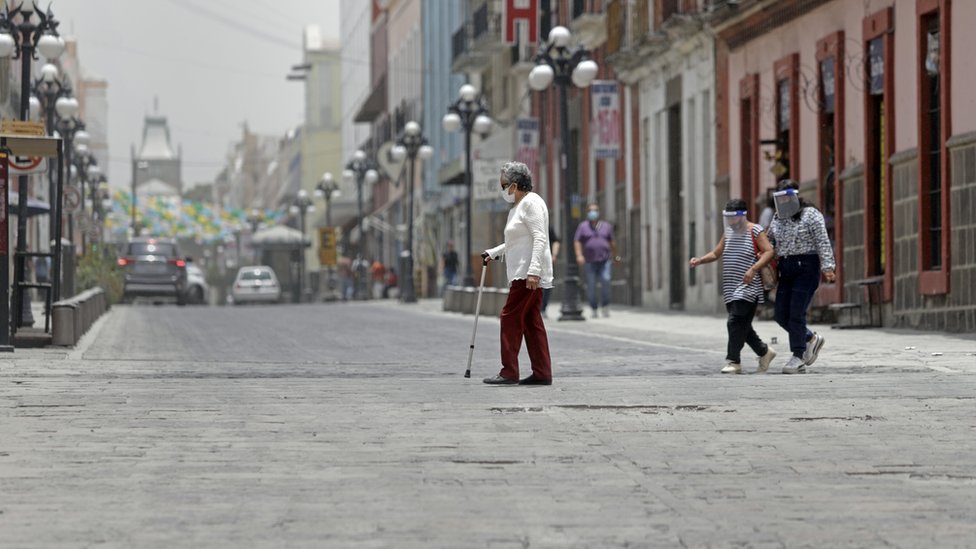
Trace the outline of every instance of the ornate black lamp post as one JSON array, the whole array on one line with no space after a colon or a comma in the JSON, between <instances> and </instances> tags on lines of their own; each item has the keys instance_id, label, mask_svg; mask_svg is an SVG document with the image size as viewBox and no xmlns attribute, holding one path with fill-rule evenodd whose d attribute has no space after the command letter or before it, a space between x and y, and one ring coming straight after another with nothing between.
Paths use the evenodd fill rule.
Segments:
<instances>
[{"instance_id":1,"label":"ornate black lamp post","mask_svg":"<svg viewBox=\"0 0 976 549\"><path fill-rule=\"evenodd\" d=\"M418 156L423 160L429 159L433 155L433 150L427 143L426 138L422 135L420 125L414 121L410 121L405 124L404 129L391 152L394 159L401 163L406 157L410 159L408 191L409 195L407 231L407 241L405 249L402 253L403 259L401 267L402 274L401 281L400 300L405 303L413 303L417 301L413 276L414 224L414 193L415 163Z\"/></svg>"},{"instance_id":2,"label":"ornate black lamp post","mask_svg":"<svg viewBox=\"0 0 976 549\"><path fill-rule=\"evenodd\" d=\"M343 173L344 179L356 181L357 187L358 224L359 241L357 249L357 280L355 288L355 299L367 299L366 284L367 270L365 264L365 247L366 239L363 226L364 217L363 208L363 183L372 185L380 178L374 162L368 158L365 152L358 149L353 155L353 159L348 162Z\"/></svg>"},{"instance_id":3,"label":"ornate black lamp post","mask_svg":"<svg viewBox=\"0 0 976 549\"><path fill-rule=\"evenodd\" d=\"M39 10L32 0L23 1L7 0L4 10L0 15L0 58L21 59L20 120L28 120L30 108L31 63L39 51L48 60L58 59L66 46L57 31L58 24L49 8L46 13ZM30 310L29 295L24 290L26 275L27 245L28 175L22 175L18 177L17 236L14 266L14 326L32 326L34 321Z\"/></svg>"},{"instance_id":4,"label":"ornate black lamp post","mask_svg":"<svg viewBox=\"0 0 976 549\"><path fill-rule=\"evenodd\" d=\"M74 117L77 113L79 108L78 101L72 97L72 89L66 77L59 79L59 70L55 65L48 63L41 68L41 76L34 80L32 87L32 96L30 100L30 110L35 111L35 102L39 111L43 113L47 135L54 135L58 116ZM55 167L54 163L49 163L48 175L49 187L48 194L49 202L53 205L57 193ZM53 239L57 229L58 217L52 213L49 217L49 235Z\"/></svg>"},{"instance_id":5,"label":"ornate black lamp post","mask_svg":"<svg viewBox=\"0 0 976 549\"><path fill-rule=\"evenodd\" d=\"M599 72L597 64L589 58L590 52L581 46L570 47L572 36L566 27L556 26L550 32L548 42L542 45L536 59L537 64L529 75L529 86L536 91L546 90L554 80L560 91L560 117L561 131L560 146L562 150L562 187L564 230L564 237L569 241L575 233L577 221L572 216L572 199L577 190L576 151L568 149L569 140L568 115L568 88L572 83L578 87L588 87ZM579 299L579 268L573 245L565 245L566 270L560 320L584 320Z\"/></svg>"},{"instance_id":6,"label":"ornate black lamp post","mask_svg":"<svg viewBox=\"0 0 976 549\"><path fill-rule=\"evenodd\" d=\"M483 136L489 132L493 124L492 120L488 115L488 109L486 100L471 84L461 85L459 92L460 98L454 103L448 107L448 113L443 118L442 122L444 130L451 132L463 129L465 136L465 173L467 193L465 222L466 226L466 269L463 286L474 286L474 280L471 259L472 202L473 198L471 152L471 136L473 131Z\"/></svg>"},{"instance_id":7,"label":"ornate black lamp post","mask_svg":"<svg viewBox=\"0 0 976 549\"><path fill-rule=\"evenodd\" d=\"M300 189L297 194L289 210L292 215L297 215L299 220L301 239L299 258L298 289L298 298L299 302L303 301L305 297L305 252L306 230L306 223L307 215L315 212L313 201L305 189Z\"/></svg>"},{"instance_id":8,"label":"ornate black lamp post","mask_svg":"<svg viewBox=\"0 0 976 549\"><path fill-rule=\"evenodd\" d=\"M332 200L341 195L338 184L335 180L331 172L325 172L322 178L317 184L315 190L315 197L325 200L325 219L327 230L334 231L331 220L331 210ZM326 286L328 290L330 298L335 298L332 294L336 287L334 278L335 272L334 266L329 265L326 270L328 278Z\"/></svg>"}]
</instances>

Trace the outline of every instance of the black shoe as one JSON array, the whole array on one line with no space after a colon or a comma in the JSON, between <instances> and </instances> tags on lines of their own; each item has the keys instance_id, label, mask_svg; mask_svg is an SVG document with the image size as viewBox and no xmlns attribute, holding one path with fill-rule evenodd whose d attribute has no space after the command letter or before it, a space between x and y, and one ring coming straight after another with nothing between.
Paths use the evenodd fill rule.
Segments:
<instances>
[{"instance_id":1,"label":"black shoe","mask_svg":"<svg viewBox=\"0 0 976 549\"><path fill-rule=\"evenodd\" d=\"M552 385L552 379L544 379L538 378L533 375L528 377L527 377L518 382L520 386L521 385Z\"/></svg>"},{"instance_id":2,"label":"black shoe","mask_svg":"<svg viewBox=\"0 0 976 549\"><path fill-rule=\"evenodd\" d=\"M497 374L496 376L484 379L483 382L486 384L503 385L512 385L519 384L519 380L516 378L505 378Z\"/></svg>"}]
</instances>

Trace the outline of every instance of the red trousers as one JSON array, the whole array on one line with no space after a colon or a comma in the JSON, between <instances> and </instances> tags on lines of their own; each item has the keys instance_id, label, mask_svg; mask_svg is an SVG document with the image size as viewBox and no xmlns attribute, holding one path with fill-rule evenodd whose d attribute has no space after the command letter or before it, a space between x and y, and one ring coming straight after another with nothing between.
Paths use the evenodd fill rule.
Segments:
<instances>
[{"instance_id":1,"label":"red trousers","mask_svg":"<svg viewBox=\"0 0 976 549\"><path fill-rule=\"evenodd\" d=\"M519 353L524 336L531 363L534 378L548 380L552 378L550 357L547 334L542 318L540 309L543 292L542 288L527 290L525 280L514 280L511 284L507 300L500 316L500 333L502 369L500 375L508 379L519 378Z\"/></svg>"}]
</instances>

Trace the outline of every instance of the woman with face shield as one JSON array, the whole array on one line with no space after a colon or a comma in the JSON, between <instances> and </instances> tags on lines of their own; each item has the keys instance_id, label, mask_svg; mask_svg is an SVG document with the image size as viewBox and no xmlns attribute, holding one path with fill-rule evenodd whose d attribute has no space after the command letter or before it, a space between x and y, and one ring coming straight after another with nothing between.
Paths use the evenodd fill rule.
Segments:
<instances>
[{"instance_id":1,"label":"woman with face shield","mask_svg":"<svg viewBox=\"0 0 976 549\"><path fill-rule=\"evenodd\" d=\"M784 374L805 373L806 367L814 363L826 339L807 328L807 310L820 283L821 275L830 283L835 279L835 264L832 247L828 237L823 214L799 196L799 184L791 180L783 180L773 195L776 212L768 232L778 258L779 280L776 293L775 321L789 333L790 347L793 355L783 369Z\"/></svg>"},{"instance_id":2,"label":"woman with face shield","mask_svg":"<svg viewBox=\"0 0 976 549\"><path fill-rule=\"evenodd\" d=\"M723 213L726 225L724 233L713 250L700 257L692 257L689 263L692 268L724 258L722 272L723 294L728 314L728 342L726 365L722 368L721 373L741 373L741 350L746 343L759 356L757 373L764 373L777 354L761 340L752 327L752 323L758 304L763 302L763 287L759 273L773 258L773 250L761 226L748 221L745 200L735 199L728 202Z\"/></svg>"},{"instance_id":3,"label":"woman with face shield","mask_svg":"<svg viewBox=\"0 0 976 549\"><path fill-rule=\"evenodd\" d=\"M510 285L508 297L500 315L501 370L498 375L484 379L484 383L496 385L552 385L551 363L546 329L541 314L541 304L544 288L552 288L553 268L549 237L549 212L544 200L532 190L531 174L525 164L518 162L508 162L501 168L500 191L505 201L512 204L504 230L504 243L486 251L481 255L489 261L504 256L507 276ZM531 361L532 374L520 381L518 357L523 338Z\"/></svg>"}]
</instances>

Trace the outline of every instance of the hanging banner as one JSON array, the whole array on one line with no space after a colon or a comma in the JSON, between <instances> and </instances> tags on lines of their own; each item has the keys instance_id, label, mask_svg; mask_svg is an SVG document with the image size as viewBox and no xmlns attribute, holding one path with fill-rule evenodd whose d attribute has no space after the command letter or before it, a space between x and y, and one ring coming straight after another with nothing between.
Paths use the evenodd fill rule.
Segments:
<instances>
[{"instance_id":1,"label":"hanging banner","mask_svg":"<svg viewBox=\"0 0 976 549\"><path fill-rule=\"evenodd\" d=\"M510 45L514 45L525 39L526 44L537 44L539 40L539 0L504 0L503 7L504 36L503 41ZM518 32L517 27L523 27L523 33Z\"/></svg>"},{"instance_id":2,"label":"hanging banner","mask_svg":"<svg viewBox=\"0 0 976 549\"><path fill-rule=\"evenodd\" d=\"M616 81L594 81L591 86L592 126L593 154L596 159L619 158L621 150L621 118L620 109L619 86Z\"/></svg>"},{"instance_id":3,"label":"hanging banner","mask_svg":"<svg viewBox=\"0 0 976 549\"><path fill-rule=\"evenodd\" d=\"M536 118L520 118L516 120L516 143L515 160L523 163L527 165L533 177L533 181L538 181L539 177L538 169L539 149L539 120Z\"/></svg>"}]
</instances>

